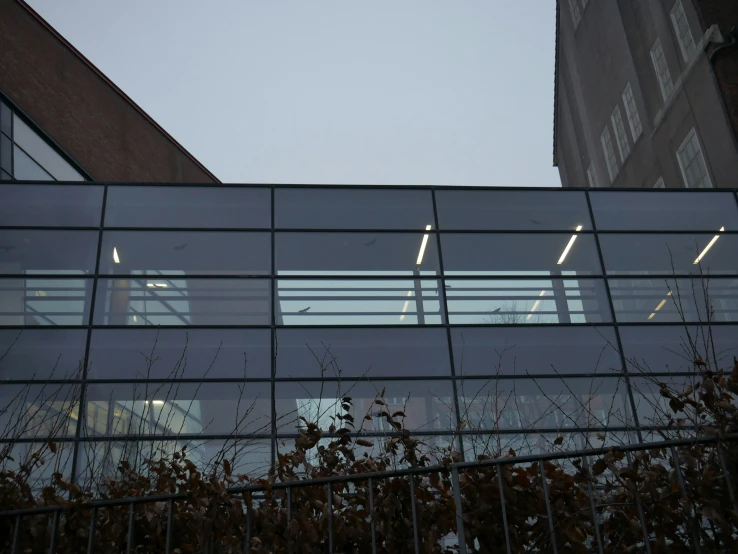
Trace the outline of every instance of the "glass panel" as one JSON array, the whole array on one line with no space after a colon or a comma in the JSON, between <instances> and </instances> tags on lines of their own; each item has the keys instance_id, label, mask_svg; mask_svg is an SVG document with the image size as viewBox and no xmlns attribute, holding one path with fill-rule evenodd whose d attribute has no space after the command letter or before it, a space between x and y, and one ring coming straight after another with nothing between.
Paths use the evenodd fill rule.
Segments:
<instances>
[{"instance_id":1,"label":"glass panel","mask_svg":"<svg viewBox=\"0 0 738 554\"><path fill-rule=\"evenodd\" d=\"M636 373L694 372L706 369L732 371L733 367L733 356L738 357L738 343L734 340L737 335L738 327L727 325L676 326L635 327L621 326L619 330L629 371ZM707 366L696 366L697 356L705 362Z\"/></svg>"},{"instance_id":2,"label":"glass panel","mask_svg":"<svg viewBox=\"0 0 738 554\"><path fill-rule=\"evenodd\" d=\"M14 162L13 173L16 180L45 181L54 181L54 178L50 175L37 163L21 149L16 144L13 151L14 153Z\"/></svg>"},{"instance_id":3,"label":"glass panel","mask_svg":"<svg viewBox=\"0 0 738 554\"><path fill-rule=\"evenodd\" d=\"M48 325L84 325L87 321L92 281L85 279L30 279L4 278L0 281L0 325L25 325L29 326Z\"/></svg>"},{"instance_id":4,"label":"glass panel","mask_svg":"<svg viewBox=\"0 0 738 554\"><path fill-rule=\"evenodd\" d=\"M600 323L610 321L608 301L602 281L590 279L516 279L457 280L447 279L445 284L450 324L484 324L488 325L544 323L552 324L567 323Z\"/></svg>"},{"instance_id":5,"label":"glass panel","mask_svg":"<svg viewBox=\"0 0 738 554\"><path fill-rule=\"evenodd\" d=\"M292 274L308 275L312 274L323 275L333 274L348 275L436 275L439 271L436 237L434 233L277 233L276 238L275 264L279 275Z\"/></svg>"},{"instance_id":6,"label":"glass panel","mask_svg":"<svg viewBox=\"0 0 738 554\"><path fill-rule=\"evenodd\" d=\"M313 229L396 229L423 230L434 222L431 192L428 190L386 189L332 188L275 188L275 224L276 228L294 229L298 228Z\"/></svg>"},{"instance_id":7,"label":"glass panel","mask_svg":"<svg viewBox=\"0 0 738 554\"><path fill-rule=\"evenodd\" d=\"M300 416L326 430L337 421L331 417L342 413L341 398L348 396L353 400L349 412L353 418L356 431L392 432L398 430L379 414L387 411L391 414L401 411L405 414L404 418L398 416L397 421L410 431L456 430L456 420L451 381L391 381L375 383L365 381L351 382L344 381L310 382L276 382L276 409L278 433L295 433L305 425ZM378 398L385 404L375 403ZM372 421L363 419L368 415Z\"/></svg>"},{"instance_id":8,"label":"glass panel","mask_svg":"<svg viewBox=\"0 0 738 554\"><path fill-rule=\"evenodd\" d=\"M0 101L0 130L9 136L12 136L11 126L12 124L12 111L8 105Z\"/></svg>"},{"instance_id":9,"label":"glass panel","mask_svg":"<svg viewBox=\"0 0 738 554\"><path fill-rule=\"evenodd\" d=\"M713 278L709 280L693 279L657 279L610 279L609 281L616 317L619 322L703 322L712 321L738 321L738 280Z\"/></svg>"},{"instance_id":10,"label":"glass panel","mask_svg":"<svg viewBox=\"0 0 738 554\"><path fill-rule=\"evenodd\" d=\"M64 385L47 383L43 385L16 385L4 384L0 389L0 436L5 439L14 438L66 437L75 435L79 404L80 385Z\"/></svg>"},{"instance_id":11,"label":"glass panel","mask_svg":"<svg viewBox=\"0 0 738 554\"><path fill-rule=\"evenodd\" d=\"M695 419L687 416L684 412L674 412L669 406L669 399L661 395L659 386L663 383L672 392L681 392L690 385L698 392L702 377L697 375L670 375L656 379L635 377L630 380L640 426L651 426L664 428L670 427L674 430L675 424L668 421L672 418L674 419L681 418L685 419L683 427L691 427L697 425ZM698 401L698 394L694 393L691 398ZM663 437L653 437L653 440L664 440ZM688 408L688 414L695 413ZM676 435L676 429L671 432Z\"/></svg>"},{"instance_id":12,"label":"glass panel","mask_svg":"<svg viewBox=\"0 0 738 554\"><path fill-rule=\"evenodd\" d=\"M16 143L26 152L45 170L54 178L61 181L83 181L84 177L60 155L41 137L16 115L14 115L14 128L13 137Z\"/></svg>"},{"instance_id":13,"label":"glass panel","mask_svg":"<svg viewBox=\"0 0 738 554\"><path fill-rule=\"evenodd\" d=\"M269 434L271 427L271 385L267 383L182 383L169 381L160 383L96 384L87 386L87 410L85 420L85 431L88 436L113 435L194 435Z\"/></svg>"},{"instance_id":14,"label":"glass panel","mask_svg":"<svg viewBox=\"0 0 738 554\"><path fill-rule=\"evenodd\" d=\"M76 379L81 378L86 342L86 330L38 329L8 330L0 330L0 380L17 379L21 380L42 379Z\"/></svg>"},{"instance_id":15,"label":"glass panel","mask_svg":"<svg viewBox=\"0 0 738 554\"><path fill-rule=\"evenodd\" d=\"M554 452L560 452L608 447L628 444L627 435L622 432L566 432L544 433L532 431L521 431L503 432L494 431L462 435L466 461L476 460L481 456L488 458L494 458L508 456L511 449L519 456L538 455Z\"/></svg>"},{"instance_id":16,"label":"glass panel","mask_svg":"<svg viewBox=\"0 0 738 554\"><path fill-rule=\"evenodd\" d=\"M461 419L467 423L467 430L476 431L549 429L623 427L629 424L629 411L627 407L627 391L624 381L617 377L597 378L568 378L508 379L502 380L466 379L457 381Z\"/></svg>"},{"instance_id":17,"label":"glass panel","mask_svg":"<svg viewBox=\"0 0 738 554\"><path fill-rule=\"evenodd\" d=\"M550 230L573 231L581 224L583 231L592 229L585 194L577 191L520 191L497 190L437 190L436 198L440 230L498 230L502 231L519 230Z\"/></svg>"},{"instance_id":18,"label":"glass panel","mask_svg":"<svg viewBox=\"0 0 738 554\"><path fill-rule=\"evenodd\" d=\"M395 325L439 324L444 322L439 292L440 283L435 280L407 279L379 280L303 279L278 279L277 284L276 315L277 325Z\"/></svg>"},{"instance_id":19,"label":"glass panel","mask_svg":"<svg viewBox=\"0 0 738 554\"><path fill-rule=\"evenodd\" d=\"M594 237L589 234L468 234L449 234L445 233L441 236L445 275L452 275L589 275L601 273Z\"/></svg>"},{"instance_id":20,"label":"glass panel","mask_svg":"<svg viewBox=\"0 0 738 554\"><path fill-rule=\"evenodd\" d=\"M0 170L0 181L7 181L11 180L11 175L8 173L4 171Z\"/></svg>"},{"instance_id":21,"label":"glass panel","mask_svg":"<svg viewBox=\"0 0 738 554\"><path fill-rule=\"evenodd\" d=\"M271 376L270 330L264 329L95 329L92 333L88 379L153 379L246 378L267 378Z\"/></svg>"},{"instance_id":22,"label":"glass panel","mask_svg":"<svg viewBox=\"0 0 738 554\"><path fill-rule=\"evenodd\" d=\"M49 446L49 441L35 442L0 443L0 449L3 453L3 459L0 463L0 471L10 471L27 473L23 478L24 482L29 484L34 495L40 497L45 486L52 485L52 477L54 473L60 473L63 479L69 479L71 475L72 463L72 454L74 450L74 442L55 439L56 453L51 453ZM41 464L36 463L39 457L43 459L45 463Z\"/></svg>"},{"instance_id":23,"label":"glass panel","mask_svg":"<svg viewBox=\"0 0 738 554\"><path fill-rule=\"evenodd\" d=\"M608 327L549 327L493 328L471 327L451 329L451 338L454 355L456 375L485 375L489 376L517 374L534 374L609 373L623 370L613 329Z\"/></svg>"},{"instance_id":24,"label":"glass panel","mask_svg":"<svg viewBox=\"0 0 738 554\"><path fill-rule=\"evenodd\" d=\"M179 278L146 276L141 278L119 279L101 279L98 283L98 294L94 320L96 324L111 325L267 325L271 324L270 309L270 281L262 279L225 279Z\"/></svg>"},{"instance_id":25,"label":"glass panel","mask_svg":"<svg viewBox=\"0 0 738 554\"><path fill-rule=\"evenodd\" d=\"M156 227L251 228L269 228L271 219L270 198L270 190L266 188L234 188L211 186L195 187L145 186L109 187L105 220L105 226Z\"/></svg>"},{"instance_id":26,"label":"glass panel","mask_svg":"<svg viewBox=\"0 0 738 554\"><path fill-rule=\"evenodd\" d=\"M103 190L103 186L87 185L2 185L0 189L0 225L15 226L89 226L98 227L100 223Z\"/></svg>"},{"instance_id":27,"label":"glass panel","mask_svg":"<svg viewBox=\"0 0 738 554\"><path fill-rule=\"evenodd\" d=\"M103 242L100 269L101 274L157 275L162 274L197 275L269 275L271 262L270 235L265 233L210 232L118 231L106 231L103 236Z\"/></svg>"},{"instance_id":28,"label":"glass panel","mask_svg":"<svg viewBox=\"0 0 738 554\"><path fill-rule=\"evenodd\" d=\"M0 167L1 167L10 173L12 170L12 143L10 138L4 134L0 134Z\"/></svg>"},{"instance_id":29,"label":"glass panel","mask_svg":"<svg viewBox=\"0 0 738 554\"><path fill-rule=\"evenodd\" d=\"M717 232L722 226L728 231L738 229L738 208L732 193L667 192L659 191L638 191L634 192L612 191L589 192L592 206L598 230L672 230L685 231L696 230Z\"/></svg>"},{"instance_id":30,"label":"glass panel","mask_svg":"<svg viewBox=\"0 0 738 554\"><path fill-rule=\"evenodd\" d=\"M366 329L278 329L277 334L277 377L303 378L326 377L338 378L343 377L412 376L450 376L449 356L445 329L391 328L370 328Z\"/></svg>"},{"instance_id":31,"label":"glass panel","mask_svg":"<svg viewBox=\"0 0 738 554\"><path fill-rule=\"evenodd\" d=\"M97 249L97 231L68 231L0 230L0 274L21 274L26 273L49 274L82 274L94 272Z\"/></svg>"},{"instance_id":32,"label":"glass panel","mask_svg":"<svg viewBox=\"0 0 738 554\"><path fill-rule=\"evenodd\" d=\"M738 274L738 235L718 233L716 234L650 234L646 235L626 234L601 234L600 239L606 271L612 274L644 275L653 274Z\"/></svg>"}]
</instances>

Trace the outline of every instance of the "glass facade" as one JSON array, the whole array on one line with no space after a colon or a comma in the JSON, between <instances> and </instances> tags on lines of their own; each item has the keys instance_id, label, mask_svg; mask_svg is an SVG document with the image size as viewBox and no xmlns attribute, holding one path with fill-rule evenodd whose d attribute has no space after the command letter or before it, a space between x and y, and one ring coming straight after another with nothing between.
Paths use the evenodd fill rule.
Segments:
<instances>
[{"instance_id":1,"label":"glass facade","mask_svg":"<svg viewBox=\"0 0 738 554\"><path fill-rule=\"evenodd\" d=\"M306 418L329 427L341 409L341 397L350 396L356 431L375 437L397 431L377 413L379 395L390 411L404 413L404 426L438 446L459 440L462 451L477 452L483 444L530 446L565 433L578 446L592 445L598 432L625 438L653 430L658 391L645 375L686 380L695 369L689 345L732 363L738 320L738 202L730 191L598 191L372 187L162 186L12 182L0 184L0 389L6 409L0 418L0 443L17 431L29 445L54 435L63 444L78 476L88 470L87 457L103 452L110 466L131 453L191 444L203 461L214 447L239 438L250 444L237 463L261 469L300 432Z\"/></svg>"}]
</instances>

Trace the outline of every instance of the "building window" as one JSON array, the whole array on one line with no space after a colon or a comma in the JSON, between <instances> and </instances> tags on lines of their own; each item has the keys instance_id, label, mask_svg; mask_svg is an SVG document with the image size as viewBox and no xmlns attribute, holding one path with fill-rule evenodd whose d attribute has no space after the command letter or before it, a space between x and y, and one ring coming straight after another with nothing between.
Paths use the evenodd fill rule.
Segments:
<instances>
[{"instance_id":1,"label":"building window","mask_svg":"<svg viewBox=\"0 0 738 554\"><path fill-rule=\"evenodd\" d=\"M632 90L631 84L628 82L622 95L622 97L631 132L634 144L642 132L642 126Z\"/></svg>"},{"instance_id":2,"label":"building window","mask_svg":"<svg viewBox=\"0 0 738 554\"><path fill-rule=\"evenodd\" d=\"M651 50L651 57L664 100L666 100L671 94L673 90L673 85L663 49L659 38L657 38Z\"/></svg>"},{"instance_id":3,"label":"building window","mask_svg":"<svg viewBox=\"0 0 738 554\"><path fill-rule=\"evenodd\" d=\"M696 50L694 39L683 7L682 0L677 0L671 11L671 17L676 33L682 54L685 61L688 62Z\"/></svg>"},{"instance_id":4,"label":"building window","mask_svg":"<svg viewBox=\"0 0 738 554\"><path fill-rule=\"evenodd\" d=\"M712 188L711 180L707 168L706 162L700 146L699 139L693 127L677 151L677 156L686 187L691 188Z\"/></svg>"},{"instance_id":5,"label":"building window","mask_svg":"<svg viewBox=\"0 0 738 554\"><path fill-rule=\"evenodd\" d=\"M593 163L591 163L587 169L587 173L588 183L590 187L594 188L599 187Z\"/></svg>"},{"instance_id":6,"label":"building window","mask_svg":"<svg viewBox=\"0 0 738 554\"><path fill-rule=\"evenodd\" d=\"M621 159L624 162L630 152L629 146L625 129L619 106L616 106L611 116L612 124L615 132Z\"/></svg>"},{"instance_id":7,"label":"building window","mask_svg":"<svg viewBox=\"0 0 738 554\"><path fill-rule=\"evenodd\" d=\"M576 29L579 24L581 20L581 14L579 6L579 0L569 0L570 9L574 27Z\"/></svg>"},{"instance_id":8,"label":"building window","mask_svg":"<svg viewBox=\"0 0 738 554\"><path fill-rule=\"evenodd\" d=\"M608 127L605 127L601 136L601 140L604 154L611 182L616 178L618 171L617 161L611 138L611 135Z\"/></svg>"},{"instance_id":9,"label":"building window","mask_svg":"<svg viewBox=\"0 0 738 554\"><path fill-rule=\"evenodd\" d=\"M654 185L653 188L665 188L663 177L659 177L659 178Z\"/></svg>"}]
</instances>

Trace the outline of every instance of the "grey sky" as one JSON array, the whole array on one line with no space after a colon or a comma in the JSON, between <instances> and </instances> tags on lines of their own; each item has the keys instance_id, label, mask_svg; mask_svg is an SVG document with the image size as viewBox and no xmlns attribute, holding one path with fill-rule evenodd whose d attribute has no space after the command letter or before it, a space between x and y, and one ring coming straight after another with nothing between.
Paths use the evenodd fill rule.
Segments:
<instances>
[{"instance_id":1,"label":"grey sky","mask_svg":"<svg viewBox=\"0 0 738 554\"><path fill-rule=\"evenodd\" d=\"M194 0L29 0L30 4L47 20L224 182L367 184L431 184L517 186L559 186L558 172L552 167L552 140L555 3L550 0L388 0L360 1Z\"/></svg>"}]
</instances>

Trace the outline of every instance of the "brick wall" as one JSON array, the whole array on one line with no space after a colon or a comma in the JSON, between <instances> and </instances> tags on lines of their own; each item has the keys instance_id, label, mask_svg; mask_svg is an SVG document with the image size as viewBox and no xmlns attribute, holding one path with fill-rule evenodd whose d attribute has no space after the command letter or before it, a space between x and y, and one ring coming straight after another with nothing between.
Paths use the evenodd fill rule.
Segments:
<instances>
[{"instance_id":1,"label":"brick wall","mask_svg":"<svg viewBox=\"0 0 738 554\"><path fill-rule=\"evenodd\" d=\"M95 180L139 182L217 182L216 178L151 120L145 113L122 94L92 66L77 54L19 0L0 0L0 88L52 138L90 173Z\"/></svg>"}]
</instances>

